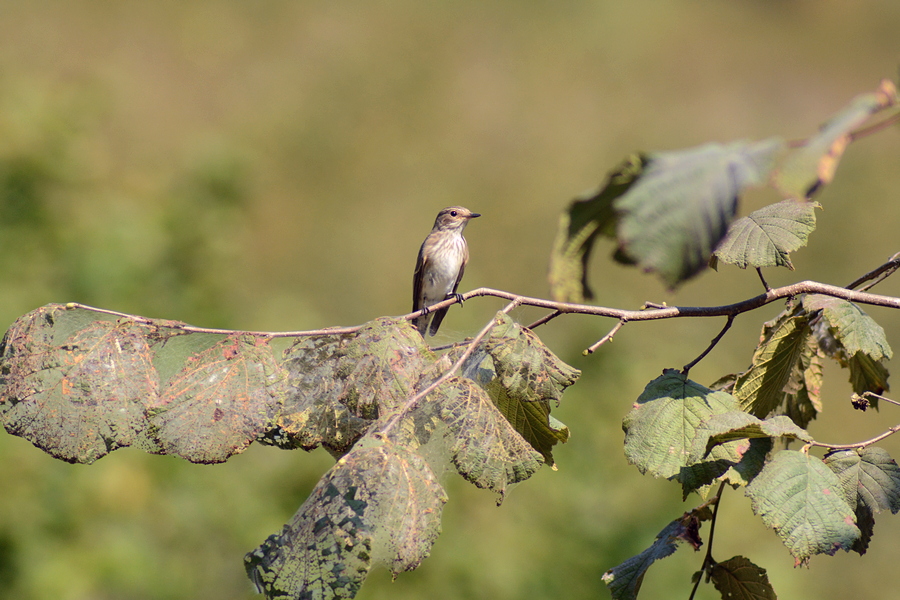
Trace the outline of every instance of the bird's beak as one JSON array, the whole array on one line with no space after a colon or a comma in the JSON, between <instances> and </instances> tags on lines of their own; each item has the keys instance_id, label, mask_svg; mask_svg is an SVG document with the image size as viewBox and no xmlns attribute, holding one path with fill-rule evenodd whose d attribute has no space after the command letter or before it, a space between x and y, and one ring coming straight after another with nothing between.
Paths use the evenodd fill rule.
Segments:
<instances>
[{"instance_id":1,"label":"bird's beak","mask_svg":"<svg viewBox=\"0 0 900 600\"><path fill-rule=\"evenodd\" d=\"M476 218L482 216L481 214L477 213L471 213L469 217L470 218Z\"/></svg>"}]
</instances>

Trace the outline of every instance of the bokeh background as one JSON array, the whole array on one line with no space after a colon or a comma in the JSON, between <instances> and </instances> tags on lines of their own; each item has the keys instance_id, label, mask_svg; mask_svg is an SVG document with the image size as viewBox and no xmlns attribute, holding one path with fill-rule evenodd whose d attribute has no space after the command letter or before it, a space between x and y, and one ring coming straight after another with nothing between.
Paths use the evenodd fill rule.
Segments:
<instances>
[{"instance_id":1,"label":"bokeh background","mask_svg":"<svg viewBox=\"0 0 900 600\"><path fill-rule=\"evenodd\" d=\"M462 289L486 286L546 297L546 269L558 215L574 196L595 185L628 153L775 135L801 139L857 94L873 90L882 77L896 78L900 60L900 4L894 0L757 0L375 1L5 2L0 9L0 324L48 302L74 301L200 325L261 330L290 330L352 324L409 311L414 256L440 207L460 203L485 215L467 229L472 258ZM287 521L332 461L328 455L255 446L221 466L201 466L125 448L88 467L64 464L6 433L0 435L0 598L23 600L253 599L241 557ZM600 574L651 544L657 531L699 501L682 502L678 485L641 476L623 460L621 419L648 380L697 356L723 323L697 320L631 324L595 356L580 353L614 324L597 318L566 317L538 330L546 344L585 374L554 414L571 426L572 440L557 451L558 472L545 469L513 491L498 509L493 495L448 476L444 531L421 568L392 582L384 569L372 573L359 598L511 599L608 597ZM895 128L851 145L833 183L820 196L819 226L808 247L794 254L795 270L767 273L773 286L809 278L844 285L900 250L900 132ZM740 552L766 569L781 598L894 598L900 582L895 563L900 530L896 517L881 515L869 554L814 558L809 569L797 569L781 543L752 514L741 490L725 495L713 556L722 561ZM646 301L706 305L738 301L761 291L755 274L724 266L670 293L654 278L609 262L609 245L599 244L591 273L600 304L634 308ZM825 413L811 428L817 439L838 443L861 441L900 421L896 408L862 414L850 410L845 372L826 370ZM772 306L740 318L721 346L691 372L702 384L747 366L762 322L780 310ZM642 598L686 598L703 555L684 548L648 572ZM475 332L503 304L479 298L451 311L438 338L447 341ZM900 346L900 315L872 308L896 348ZM743 213L778 199L763 190L745 197ZM877 290L900 296L900 278ZM900 457L900 442L889 438L883 446ZM525 322L540 314L523 309L513 316ZM709 585L697 597L718 597Z\"/></svg>"}]
</instances>

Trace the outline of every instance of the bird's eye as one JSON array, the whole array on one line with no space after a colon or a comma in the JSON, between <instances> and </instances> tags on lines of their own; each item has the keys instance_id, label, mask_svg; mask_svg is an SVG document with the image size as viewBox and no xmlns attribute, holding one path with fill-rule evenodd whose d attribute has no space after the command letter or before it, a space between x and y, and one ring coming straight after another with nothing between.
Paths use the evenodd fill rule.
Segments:
<instances>
[{"instance_id":1,"label":"bird's eye","mask_svg":"<svg viewBox=\"0 0 900 600\"><path fill-rule=\"evenodd\" d=\"M457 211L452 211L451 210L450 215L454 217L458 216L458 215Z\"/></svg>"}]
</instances>

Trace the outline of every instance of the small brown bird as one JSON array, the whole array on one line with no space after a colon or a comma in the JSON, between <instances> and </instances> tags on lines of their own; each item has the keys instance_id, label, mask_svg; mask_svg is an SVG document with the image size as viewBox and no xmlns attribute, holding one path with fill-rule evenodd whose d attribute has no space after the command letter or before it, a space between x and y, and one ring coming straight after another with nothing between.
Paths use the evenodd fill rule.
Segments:
<instances>
[{"instance_id":1,"label":"small brown bird","mask_svg":"<svg viewBox=\"0 0 900 600\"><path fill-rule=\"evenodd\" d=\"M417 311L456 295L468 258L468 248L463 232L469 220L481 216L463 207L455 206L442 209L438 214L431 232L424 241L419 252L414 275L413 311ZM429 314L428 312L412 321L423 337L430 324L430 335L435 335L449 308L442 308Z\"/></svg>"}]
</instances>

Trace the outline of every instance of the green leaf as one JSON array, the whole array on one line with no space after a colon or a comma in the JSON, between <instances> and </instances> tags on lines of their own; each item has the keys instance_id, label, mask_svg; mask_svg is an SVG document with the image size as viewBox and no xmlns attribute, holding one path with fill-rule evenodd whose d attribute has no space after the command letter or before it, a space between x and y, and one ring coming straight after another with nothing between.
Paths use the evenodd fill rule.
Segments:
<instances>
[{"instance_id":1,"label":"green leaf","mask_svg":"<svg viewBox=\"0 0 900 600\"><path fill-rule=\"evenodd\" d=\"M812 294L803 296L803 307L810 312L821 310L823 318L827 321L830 332L845 351L847 356L853 356L861 351L875 361L892 357L892 350L886 338L883 328L856 305L850 301L823 295Z\"/></svg>"},{"instance_id":2,"label":"green leaf","mask_svg":"<svg viewBox=\"0 0 900 600\"><path fill-rule=\"evenodd\" d=\"M451 378L434 392L429 400L441 409L441 419L450 429L451 459L460 474L478 487L485 488L504 494L508 485L523 481L533 475L544 464L544 458L517 432L484 391L472 381L462 378Z\"/></svg>"},{"instance_id":3,"label":"green leaf","mask_svg":"<svg viewBox=\"0 0 900 600\"><path fill-rule=\"evenodd\" d=\"M778 415L765 420L761 420L754 416L742 411L731 411L729 412L712 415L698 427L695 443L691 453L691 461L698 461L704 458L717 445L735 441L740 439L763 438L778 438L797 439L808 442L814 441L811 435L786 416Z\"/></svg>"},{"instance_id":4,"label":"green leaf","mask_svg":"<svg viewBox=\"0 0 900 600\"><path fill-rule=\"evenodd\" d=\"M743 408L757 417L764 418L770 414L785 401L786 387L795 375L795 371L802 366L800 360L803 353L807 348L809 316L804 314L794 315L787 311L764 325L761 341L753 356L751 368L739 376L735 383L733 393Z\"/></svg>"},{"instance_id":5,"label":"green leaf","mask_svg":"<svg viewBox=\"0 0 900 600\"><path fill-rule=\"evenodd\" d=\"M432 472L421 458L388 441L362 443L338 461L320 481L289 524L279 534L271 536L258 548L245 556L245 568L259 591L271 598L354 598L373 564L386 563L394 574L415 568L428 554L440 530L440 515L447 497Z\"/></svg>"},{"instance_id":6,"label":"green leaf","mask_svg":"<svg viewBox=\"0 0 900 600\"><path fill-rule=\"evenodd\" d=\"M864 449L834 451L826 456L825 464L836 473L841 483L841 488L845 501L854 508L861 535L851 548L861 555L866 552L874 529L874 513L888 510L896 514L900 508L900 469L887 452L880 448L871 446Z\"/></svg>"},{"instance_id":7,"label":"green leaf","mask_svg":"<svg viewBox=\"0 0 900 600\"><path fill-rule=\"evenodd\" d=\"M890 389L888 382L889 372L881 361L876 361L864 353L858 353L849 360L850 382L855 393L860 394L869 391L879 395ZM872 404L877 407L877 400L869 399Z\"/></svg>"},{"instance_id":8,"label":"green leaf","mask_svg":"<svg viewBox=\"0 0 900 600\"><path fill-rule=\"evenodd\" d=\"M765 524L774 530L799 564L804 564L815 554L833 554L840 548L849 549L860 535L860 531L855 524L854 512L843 499L840 482L835 474L820 460L803 452L785 450L777 453L771 461L746 489L754 512L760 516Z\"/></svg>"},{"instance_id":9,"label":"green leaf","mask_svg":"<svg viewBox=\"0 0 900 600\"><path fill-rule=\"evenodd\" d=\"M649 473L656 477L673 478L679 475L683 468L691 465L690 456L699 425L714 414L737 410L737 403L732 396L724 392L716 392L688 379L678 371L666 370L663 375L649 383L624 421L626 458L643 473Z\"/></svg>"},{"instance_id":10,"label":"green leaf","mask_svg":"<svg viewBox=\"0 0 900 600\"><path fill-rule=\"evenodd\" d=\"M709 493L713 489L712 484L718 481L724 481L735 487L746 485L763 467L768 453L773 446L770 438L756 438L751 440L743 439L721 444L714 447L706 458L682 468L677 478L682 485L683 499L695 490L702 498L707 498Z\"/></svg>"},{"instance_id":11,"label":"green leaf","mask_svg":"<svg viewBox=\"0 0 900 600\"><path fill-rule=\"evenodd\" d=\"M783 141L775 138L756 143L736 142L726 145L712 144L681 151L653 154L639 179L630 186L626 193L614 200L613 204L618 216L617 236L622 258L647 270L656 271L669 286L674 287L701 271L707 264L713 252L724 237L736 213L738 200L747 187L761 185L765 182L777 156L784 147Z\"/></svg>"},{"instance_id":12,"label":"green leaf","mask_svg":"<svg viewBox=\"0 0 900 600\"><path fill-rule=\"evenodd\" d=\"M0 351L3 377L0 416L8 433L23 437L56 458L74 463L90 463L121 447L135 445L149 451L159 450L147 436L143 404L159 395L159 379L152 363L152 352L143 327L129 321L97 320L97 313L51 304L31 312L18 319L5 334Z\"/></svg>"},{"instance_id":13,"label":"green leaf","mask_svg":"<svg viewBox=\"0 0 900 600\"><path fill-rule=\"evenodd\" d=\"M480 369L484 387L499 410L514 428L543 456L548 465L553 466L552 447L559 442L567 442L569 435L568 428L556 421L550 422L550 410L551 402L558 405L564 390L575 382L580 375L580 371L566 364L557 357L530 331L526 330L501 312L496 317L499 323L481 343L485 353L475 352L463 369L466 373Z\"/></svg>"},{"instance_id":14,"label":"green leaf","mask_svg":"<svg viewBox=\"0 0 900 600\"><path fill-rule=\"evenodd\" d=\"M809 235L816 227L815 208L820 206L816 203L786 200L759 209L735 221L731 226L725 238L714 253L713 267L716 259L742 268L782 266L794 270L788 254L806 245Z\"/></svg>"},{"instance_id":15,"label":"green leaf","mask_svg":"<svg viewBox=\"0 0 900 600\"><path fill-rule=\"evenodd\" d=\"M849 143L851 131L866 122L870 116L889 106L896 105L897 101L896 89L890 81L884 80L876 92L858 96L844 109L830 118L822 127L818 133L808 139L806 143L788 154L776 170L774 176L774 183L786 196L794 198L808 198L824 185L830 183L844 150Z\"/></svg>"},{"instance_id":16,"label":"green leaf","mask_svg":"<svg viewBox=\"0 0 900 600\"><path fill-rule=\"evenodd\" d=\"M688 541L696 550L701 544L699 533L700 522L711 518L711 512L706 509L695 509L670 523L658 534L653 544L646 550L604 573L602 579L611 592L613 600L632 600L636 599L646 572L653 563L674 553L679 542Z\"/></svg>"},{"instance_id":17,"label":"green leaf","mask_svg":"<svg viewBox=\"0 0 900 600\"><path fill-rule=\"evenodd\" d=\"M560 217L559 226L550 261L549 278L551 293L554 300L579 303L593 298L593 293L588 284L587 267L593 245L598 235L614 237L616 218L612 204L614 200L626 192L633 182L641 175L646 159L638 154L625 158L622 164L609 174L606 182L595 191L575 199Z\"/></svg>"},{"instance_id":18,"label":"green leaf","mask_svg":"<svg viewBox=\"0 0 900 600\"><path fill-rule=\"evenodd\" d=\"M884 449L872 445L863 449L835 451L826 456L824 463L838 476L845 499L850 506L854 506L860 501L874 513L889 510L894 514L900 512L900 468Z\"/></svg>"},{"instance_id":19,"label":"green leaf","mask_svg":"<svg viewBox=\"0 0 900 600\"><path fill-rule=\"evenodd\" d=\"M153 433L164 453L177 455L196 463L216 463L225 461L234 454L241 452L263 432L269 428L276 409L278 391L274 390L282 377L267 341L263 339L236 335L222 339L215 345L190 357L185 363L182 371L168 381L157 398L147 402L147 409Z\"/></svg>"},{"instance_id":20,"label":"green leaf","mask_svg":"<svg viewBox=\"0 0 900 600\"><path fill-rule=\"evenodd\" d=\"M743 556L736 556L726 561L716 563L711 570L710 575L713 585L723 598L730 600L776 600L777 596L768 579L766 570L759 567Z\"/></svg>"}]
</instances>

